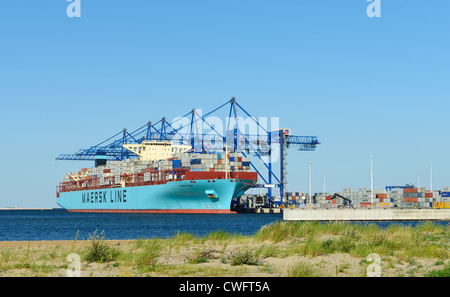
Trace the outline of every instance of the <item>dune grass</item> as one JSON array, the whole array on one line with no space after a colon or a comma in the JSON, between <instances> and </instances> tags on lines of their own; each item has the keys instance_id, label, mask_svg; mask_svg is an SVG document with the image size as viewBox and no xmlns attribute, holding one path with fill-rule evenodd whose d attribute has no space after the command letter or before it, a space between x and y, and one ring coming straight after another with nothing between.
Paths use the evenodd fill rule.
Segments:
<instances>
[{"instance_id":1,"label":"dune grass","mask_svg":"<svg viewBox=\"0 0 450 297\"><path fill-rule=\"evenodd\" d=\"M311 264L303 261L302 261L298 261L288 266L287 275L289 277L318 277L323 275Z\"/></svg>"},{"instance_id":2,"label":"dune grass","mask_svg":"<svg viewBox=\"0 0 450 297\"><path fill-rule=\"evenodd\" d=\"M406 257L449 258L450 240L448 226L437 225L429 222L420 224L414 227L399 225L392 225L385 229L380 228L374 224L328 223L324 224L316 222L276 222L263 227L254 235L255 239L261 241L269 241L277 243L289 240L304 240L300 248L295 251L304 254L314 256L333 253L348 253L352 255L362 257L372 253L389 256L400 253Z\"/></svg>"},{"instance_id":3,"label":"dune grass","mask_svg":"<svg viewBox=\"0 0 450 297\"><path fill-rule=\"evenodd\" d=\"M383 260L384 269L394 268L407 262L412 268L408 269L406 276L416 275L422 265L419 259L427 259L438 264L422 269L422 275L431 276L448 276L450 272L449 260L450 240L449 226L427 223L418 224L414 227L393 224L386 228L381 228L373 224L300 222L276 222L263 227L253 235L245 236L220 230L201 236L181 231L171 238L140 239L128 242L121 245L105 239L104 235L95 231L88 241L81 242L76 239L68 246L63 248L57 246L40 250L30 247L29 243L18 249L0 249L0 273L4 275L12 271L18 275L30 275L37 276L61 274L68 265L66 258L72 252L80 254L84 270L101 265L107 269L116 269L116 276L150 275L154 276L165 275L171 276L194 275L209 276L246 275L251 271L255 273L267 273L279 276L314 276L335 275L329 269L327 274L322 270L328 263L312 264L311 259L344 254L359 260L362 271L369 264L366 260L367 255L377 253ZM272 263L288 258L288 264L277 268ZM336 264L336 269L346 271L349 264ZM364 272L353 270L352 275L358 274L364 276ZM402 268L398 268L398 273L402 275Z\"/></svg>"}]
</instances>

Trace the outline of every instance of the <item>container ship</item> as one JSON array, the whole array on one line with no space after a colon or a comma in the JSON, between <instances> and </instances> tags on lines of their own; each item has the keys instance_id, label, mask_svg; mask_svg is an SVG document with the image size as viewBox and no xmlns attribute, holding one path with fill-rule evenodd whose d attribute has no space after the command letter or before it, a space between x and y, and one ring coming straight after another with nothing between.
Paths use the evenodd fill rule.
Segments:
<instances>
[{"instance_id":1,"label":"container ship","mask_svg":"<svg viewBox=\"0 0 450 297\"><path fill-rule=\"evenodd\" d=\"M70 212L105 212L128 213L235 213L231 209L231 201L240 197L248 189L255 186L258 173L250 170L250 160L241 153L234 152L221 154L189 153L191 146L183 145L175 145L168 141L144 141L139 144L124 144L123 148L132 152L137 158L118 161L105 161L101 165L96 163L96 167L90 168L84 168L77 172L67 173L57 187L56 200L58 205Z\"/></svg>"}]
</instances>

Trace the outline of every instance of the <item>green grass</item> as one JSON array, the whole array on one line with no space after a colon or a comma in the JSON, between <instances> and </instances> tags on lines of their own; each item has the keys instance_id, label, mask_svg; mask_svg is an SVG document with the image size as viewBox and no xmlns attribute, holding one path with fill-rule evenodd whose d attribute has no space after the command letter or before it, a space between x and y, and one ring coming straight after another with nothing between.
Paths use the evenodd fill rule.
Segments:
<instances>
[{"instance_id":1,"label":"green grass","mask_svg":"<svg viewBox=\"0 0 450 297\"><path fill-rule=\"evenodd\" d=\"M232 253L227 256L222 257L222 262L231 264L232 266L243 265L259 265L259 251L246 247L244 247L244 248Z\"/></svg>"},{"instance_id":2,"label":"green grass","mask_svg":"<svg viewBox=\"0 0 450 297\"><path fill-rule=\"evenodd\" d=\"M161 254L162 250L162 246L157 239L150 239L152 240L147 240L139 244L140 248L134 255L133 259L138 269L145 271L152 270L157 264L157 259Z\"/></svg>"},{"instance_id":3,"label":"green grass","mask_svg":"<svg viewBox=\"0 0 450 297\"><path fill-rule=\"evenodd\" d=\"M363 257L371 253L377 253L382 256L392 256L399 253L404 257L449 258L449 231L448 226L437 225L429 222L416 225L416 227L397 225L392 225L385 229L381 229L374 224L363 225L346 223L329 223L323 224L316 222L276 222L263 227L254 235L254 239L264 242L269 241L275 243L290 241L294 242L287 252L292 252L305 255L314 256L336 253L347 253L354 256Z\"/></svg>"},{"instance_id":4,"label":"green grass","mask_svg":"<svg viewBox=\"0 0 450 297\"><path fill-rule=\"evenodd\" d=\"M317 269L311 264L301 261L299 261L288 266L287 275L289 277L317 277L321 276L321 275Z\"/></svg>"},{"instance_id":5,"label":"green grass","mask_svg":"<svg viewBox=\"0 0 450 297\"><path fill-rule=\"evenodd\" d=\"M0 253L0 271L22 269L35 276L60 274L67 262L66 256L71 252L79 253L82 257L84 264L93 262L102 263L108 267L120 268L120 275L181 275L243 275L250 269L256 269L245 265L258 265L262 272L278 274L287 272L288 276L320 276L319 267L308 264L308 260L292 263L281 272L276 266L267 265L266 257L279 258L302 256L309 258L340 253L360 258L362 262L370 253L376 253L382 257L384 267L394 269L399 262L408 263L411 267L400 272L405 276L423 275L425 269L418 264L420 259L435 259L436 266L431 267L436 270L428 272L425 276L449 277L450 271L450 235L448 226L426 223L411 226L393 225L383 229L373 224L328 223L308 222L276 222L263 227L252 236L234 234L221 230L202 236L185 232L179 232L171 238L159 239L139 239L131 242L127 245L113 246L111 242L106 241L103 232L90 235L88 244L76 250L77 235L71 246L63 249L59 247L42 250L31 248L29 244L19 249L3 249ZM348 265L340 264L335 267L338 273L347 273ZM201 265L219 259L227 265Z\"/></svg>"},{"instance_id":6,"label":"green grass","mask_svg":"<svg viewBox=\"0 0 450 297\"><path fill-rule=\"evenodd\" d=\"M100 263L109 262L118 256L118 251L110 247L108 243L105 241L105 237L103 235L103 231L99 234L97 234L97 230L95 230L94 233L89 235L90 245L85 252L85 259L88 263L95 262Z\"/></svg>"},{"instance_id":7,"label":"green grass","mask_svg":"<svg viewBox=\"0 0 450 297\"><path fill-rule=\"evenodd\" d=\"M448 263L448 264L444 266L445 267L439 270L434 270L429 272L425 274L425 277L450 277L450 263Z\"/></svg>"},{"instance_id":8,"label":"green grass","mask_svg":"<svg viewBox=\"0 0 450 297\"><path fill-rule=\"evenodd\" d=\"M202 250L198 250L193 253L189 258L188 256L188 263L193 264L205 263L209 261L210 260L215 258L214 255L215 250L207 249L203 248Z\"/></svg>"}]
</instances>

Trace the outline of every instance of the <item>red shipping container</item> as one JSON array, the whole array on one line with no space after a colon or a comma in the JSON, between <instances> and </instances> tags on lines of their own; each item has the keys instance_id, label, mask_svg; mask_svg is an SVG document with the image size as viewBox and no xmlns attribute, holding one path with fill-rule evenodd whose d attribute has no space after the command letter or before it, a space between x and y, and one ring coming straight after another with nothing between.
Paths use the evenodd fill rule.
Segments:
<instances>
[{"instance_id":1,"label":"red shipping container","mask_svg":"<svg viewBox=\"0 0 450 297\"><path fill-rule=\"evenodd\" d=\"M387 194L376 194L376 198L387 198Z\"/></svg>"},{"instance_id":2,"label":"red shipping container","mask_svg":"<svg viewBox=\"0 0 450 297\"><path fill-rule=\"evenodd\" d=\"M433 197L433 193L425 193L425 197L428 198L432 198Z\"/></svg>"},{"instance_id":3,"label":"red shipping container","mask_svg":"<svg viewBox=\"0 0 450 297\"><path fill-rule=\"evenodd\" d=\"M253 180L257 180L258 178L258 173L256 172L231 172L231 178L238 179Z\"/></svg>"},{"instance_id":4,"label":"red shipping container","mask_svg":"<svg viewBox=\"0 0 450 297\"><path fill-rule=\"evenodd\" d=\"M360 207L369 207L373 205L369 202L361 202L360 205Z\"/></svg>"},{"instance_id":5,"label":"red shipping container","mask_svg":"<svg viewBox=\"0 0 450 297\"><path fill-rule=\"evenodd\" d=\"M403 193L417 193L418 191L418 189L416 188L404 188L403 191Z\"/></svg>"},{"instance_id":6,"label":"red shipping container","mask_svg":"<svg viewBox=\"0 0 450 297\"><path fill-rule=\"evenodd\" d=\"M380 203L381 203L385 200L382 200L385 198L378 198Z\"/></svg>"},{"instance_id":7,"label":"red shipping container","mask_svg":"<svg viewBox=\"0 0 450 297\"><path fill-rule=\"evenodd\" d=\"M207 171L186 171L185 175L185 179L188 180L214 179L221 178L221 179L225 178L225 172ZM256 172L230 172L227 178L238 179L253 180L257 180L258 178L258 173Z\"/></svg>"},{"instance_id":8,"label":"red shipping container","mask_svg":"<svg viewBox=\"0 0 450 297\"><path fill-rule=\"evenodd\" d=\"M185 175L185 179L188 180L197 180L210 179L225 178L225 172L220 172L200 171L186 171Z\"/></svg>"}]
</instances>

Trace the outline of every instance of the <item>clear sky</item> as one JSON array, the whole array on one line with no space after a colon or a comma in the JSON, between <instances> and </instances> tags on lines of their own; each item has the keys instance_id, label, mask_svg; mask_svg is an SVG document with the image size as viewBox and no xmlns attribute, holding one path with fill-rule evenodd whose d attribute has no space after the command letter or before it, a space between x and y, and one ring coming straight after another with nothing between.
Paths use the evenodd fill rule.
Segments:
<instances>
[{"instance_id":1,"label":"clear sky","mask_svg":"<svg viewBox=\"0 0 450 297\"><path fill-rule=\"evenodd\" d=\"M450 2L446 0L421 1L413 0L381 0L381 17L369 18L365 11L370 3L365 0L342 1L330 0L226 0L159 1L149 0L81 0L81 18L66 15L67 1L4 0L0 4L0 65L1 135L0 206L39 207L55 207L55 189L65 172L93 165L93 162L55 161L56 156L92 146L125 128L133 130L150 121L156 122L164 116L170 119L183 115L195 107L210 111L234 96L243 107L256 116L279 117L281 127L291 127L293 135L317 135L322 143L315 152L301 152L290 148L288 156L288 191L307 191L308 161L312 161L312 190L319 193L323 188L323 171L326 171L326 191L335 192L347 188L370 187L370 155L374 155L374 186L378 189L391 185L417 184L419 171L422 186L430 187L430 163L433 164L433 189L450 185L449 135L450 103Z\"/></svg>"}]
</instances>

